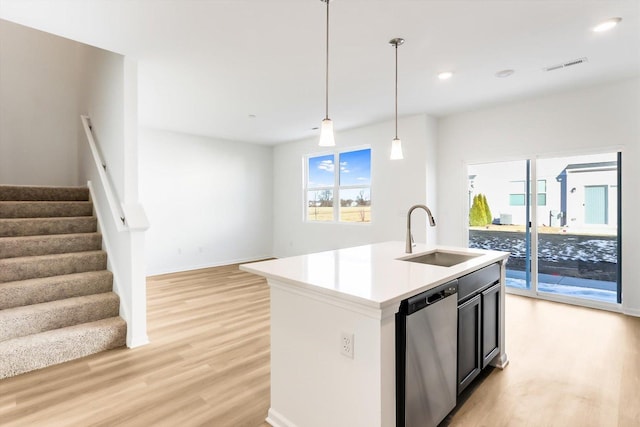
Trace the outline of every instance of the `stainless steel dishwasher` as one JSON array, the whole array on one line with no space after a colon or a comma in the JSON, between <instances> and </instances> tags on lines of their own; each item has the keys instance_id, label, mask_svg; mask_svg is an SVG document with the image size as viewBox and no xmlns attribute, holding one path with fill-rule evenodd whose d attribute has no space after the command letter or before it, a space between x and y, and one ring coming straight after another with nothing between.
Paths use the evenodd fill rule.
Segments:
<instances>
[{"instance_id":1,"label":"stainless steel dishwasher","mask_svg":"<svg viewBox=\"0 0 640 427\"><path fill-rule=\"evenodd\" d=\"M396 427L422 427L437 426L456 405L457 387L457 290L458 284L455 280L402 301L396 317Z\"/></svg>"}]
</instances>

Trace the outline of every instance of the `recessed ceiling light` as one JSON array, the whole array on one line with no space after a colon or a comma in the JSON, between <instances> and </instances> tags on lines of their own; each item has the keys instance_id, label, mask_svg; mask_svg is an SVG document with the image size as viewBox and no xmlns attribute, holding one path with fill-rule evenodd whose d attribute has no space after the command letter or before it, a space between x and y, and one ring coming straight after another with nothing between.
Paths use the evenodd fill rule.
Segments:
<instances>
[{"instance_id":1,"label":"recessed ceiling light","mask_svg":"<svg viewBox=\"0 0 640 427\"><path fill-rule=\"evenodd\" d=\"M441 80L446 80L451 78L453 74L454 73L450 71L446 71L438 74L438 78Z\"/></svg>"},{"instance_id":2,"label":"recessed ceiling light","mask_svg":"<svg viewBox=\"0 0 640 427\"><path fill-rule=\"evenodd\" d=\"M512 69L507 69L499 71L495 74L496 77L501 78L505 78L510 76L514 74L515 71Z\"/></svg>"},{"instance_id":3,"label":"recessed ceiling light","mask_svg":"<svg viewBox=\"0 0 640 427\"><path fill-rule=\"evenodd\" d=\"M613 28L618 25L618 23L623 19L619 17L615 17L606 20L600 23L593 28L594 33L595 32L602 32L607 31Z\"/></svg>"}]
</instances>

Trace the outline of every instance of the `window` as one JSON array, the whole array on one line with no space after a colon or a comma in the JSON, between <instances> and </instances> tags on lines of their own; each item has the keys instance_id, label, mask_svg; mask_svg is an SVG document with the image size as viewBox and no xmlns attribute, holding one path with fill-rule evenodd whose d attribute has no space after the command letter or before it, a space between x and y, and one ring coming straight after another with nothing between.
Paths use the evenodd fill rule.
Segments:
<instances>
[{"instance_id":1,"label":"window","mask_svg":"<svg viewBox=\"0 0 640 427\"><path fill-rule=\"evenodd\" d=\"M546 180L538 180L537 183L537 205L540 206L546 206L546 192L547 184Z\"/></svg>"},{"instance_id":2,"label":"window","mask_svg":"<svg viewBox=\"0 0 640 427\"><path fill-rule=\"evenodd\" d=\"M371 148L354 151L340 152L313 157L309 157L306 163L305 208L307 221L330 222L355 222L362 222L367 223L371 221Z\"/></svg>"},{"instance_id":3,"label":"window","mask_svg":"<svg viewBox=\"0 0 640 427\"><path fill-rule=\"evenodd\" d=\"M510 191L509 198L509 202L510 206L525 206L525 181L512 181L509 183Z\"/></svg>"},{"instance_id":4,"label":"window","mask_svg":"<svg viewBox=\"0 0 640 427\"><path fill-rule=\"evenodd\" d=\"M509 206L525 206L525 181L512 181L508 183L510 187L509 202ZM546 180L537 180L537 202L538 206L546 206Z\"/></svg>"}]
</instances>

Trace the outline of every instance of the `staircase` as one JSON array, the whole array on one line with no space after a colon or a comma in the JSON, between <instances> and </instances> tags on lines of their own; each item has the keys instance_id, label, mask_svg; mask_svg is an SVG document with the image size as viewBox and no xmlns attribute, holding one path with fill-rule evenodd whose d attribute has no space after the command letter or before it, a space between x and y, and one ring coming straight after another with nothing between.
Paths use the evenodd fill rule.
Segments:
<instances>
[{"instance_id":1,"label":"staircase","mask_svg":"<svg viewBox=\"0 0 640 427\"><path fill-rule=\"evenodd\" d=\"M97 231L97 222L87 188L6 186L0 185L0 379L16 375L125 345L126 323L119 316L119 297L112 292L113 280L112 273L106 270L107 255L102 249L102 237Z\"/></svg>"}]
</instances>

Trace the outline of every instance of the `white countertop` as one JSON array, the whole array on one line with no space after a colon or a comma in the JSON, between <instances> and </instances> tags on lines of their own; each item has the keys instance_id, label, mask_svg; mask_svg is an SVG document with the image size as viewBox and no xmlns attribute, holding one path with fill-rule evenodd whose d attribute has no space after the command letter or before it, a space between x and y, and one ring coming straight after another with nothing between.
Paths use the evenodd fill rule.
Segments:
<instances>
[{"instance_id":1,"label":"white countertop","mask_svg":"<svg viewBox=\"0 0 640 427\"><path fill-rule=\"evenodd\" d=\"M413 248L413 254L405 254L405 242L397 242L381 243L246 264L241 265L239 269L306 290L317 292L375 308L382 308L466 274L493 263L506 259L510 255L505 252L442 246L430 246L419 244ZM397 259L429 252L437 249L450 252L481 255L450 267L445 267L404 261Z\"/></svg>"}]
</instances>

